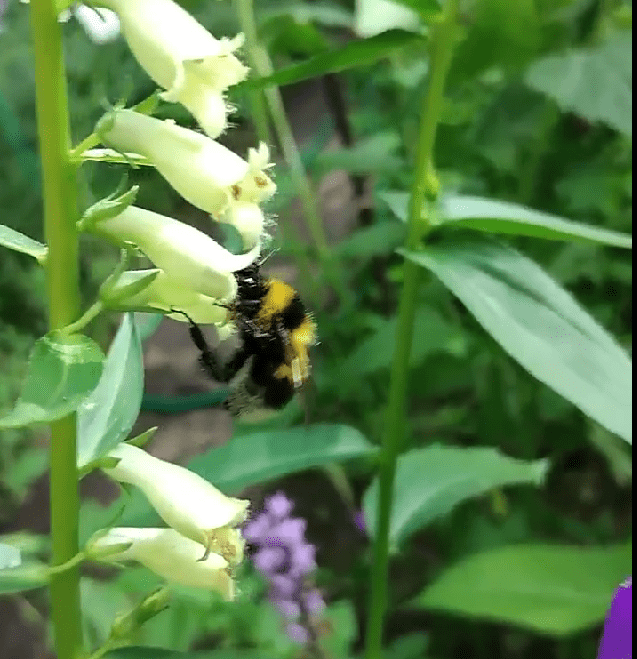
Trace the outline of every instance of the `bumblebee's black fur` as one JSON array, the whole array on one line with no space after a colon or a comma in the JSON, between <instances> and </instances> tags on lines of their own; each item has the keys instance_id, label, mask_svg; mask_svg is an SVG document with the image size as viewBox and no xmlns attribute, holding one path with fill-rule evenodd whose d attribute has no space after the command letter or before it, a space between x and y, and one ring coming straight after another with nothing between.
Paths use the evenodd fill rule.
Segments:
<instances>
[{"instance_id":1,"label":"bumblebee's black fur","mask_svg":"<svg viewBox=\"0 0 637 659\"><path fill-rule=\"evenodd\" d=\"M295 384L290 377L276 376L277 370L289 361L288 350L290 333L299 328L309 316L297 292L281 309L267 308L265 323L262 314L269 288L273 285L287 285L263 278L258 265L254 264L235 273L238 287L236 299L231 307L231 316L237 325L241 346L229 362L222 364L208 345L198 325L188 318L191 339L201 353L200 362L209 376L217 381L228 383L244 367L248 368L247 376L238 384L237 391L241 388L241 393L236 395L234 401L229 398L224 405L236 415L245 404L244 399L259 400L264 408L280 409L291 400L295 392Z\"/></svg>"}]
</instances>

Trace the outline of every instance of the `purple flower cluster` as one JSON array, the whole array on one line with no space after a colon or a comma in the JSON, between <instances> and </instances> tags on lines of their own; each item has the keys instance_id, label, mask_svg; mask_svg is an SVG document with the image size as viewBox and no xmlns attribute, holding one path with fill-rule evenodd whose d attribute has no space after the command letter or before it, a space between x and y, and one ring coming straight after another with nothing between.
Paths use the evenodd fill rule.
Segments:
<instances>
[{"instance_id":1,"label":"purple flower cluster","mask_svg":"<svg viewBox=\"0 0 637 659\"><path fill-rule=\"evenodd\" d=\"M264 511L245 525L243 532L243 537L257 549L251 558L256 567L270 583L269 599L286 620L286 632L291 639L300 643L307 643L312 639L311 626L312 618L320 614L325 605L320 592L306 583L306 577L316 569L315 555L316 548L304 540L307 523L304 519L289 517L294 505L281 491L265 500Z\"/></svg>"}]
</instances>

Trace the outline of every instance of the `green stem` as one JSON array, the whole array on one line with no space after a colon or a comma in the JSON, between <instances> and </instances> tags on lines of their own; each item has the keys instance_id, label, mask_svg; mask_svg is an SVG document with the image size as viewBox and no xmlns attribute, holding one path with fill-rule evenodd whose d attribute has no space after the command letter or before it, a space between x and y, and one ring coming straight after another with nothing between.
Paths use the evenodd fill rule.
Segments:
<instances>
[{"instance_id":1,"label":"green stem","mask_svg":"<svg viewBox=\"0 0 637 659\"><path fill-rule=\"evenodd\" d=\"M49 324L51 329L62 329L77 317L79 304L78 242L75 226L77 220L76 171L69 157L70 144L68 106L60 27L57 20L56 6L52 0L31 0L31 17L34 45L37 119L42 167L44 224L48 250L46 269L49 306ZM71 415L51 424L51 472L50 476L52 557L53 565L62 565L78 555L78 520L79 502L76 463L76 415ZM81 617L79 586L79 571L77 566L52 576L50 587L55 646L58 659L75 659L82 654Z\"/></svg>"},{"instance_id":2,"label":"green stem","mask_svg":"<svg viewBox=\"0 0 637 659\"><path fill-rule=\"evenodd\" d=\"M406 260L404 264L404 282L399 303L394 355L391 370L388 400L379 463L379 478L380 484L376 531L371 572L371 601L365 643L365 659L381 659L383 628L388 599L389 528L397 457L403 442L406 426L406 413L407 383L420 269L413 261ZM443 104L445 80L451 62L456 32L455 20L458 0L447 0L441 21L432 27L430 35L430 75L428 88L423 101L414 175L409 208L408 233L405 244L407 250L416 250L429 228L429 218L422 216L426 200L435 200L439 187L434 164L434 150L438 123Z\"/></svg>"},{"instance_id":3,"label":"green stem","mask_svg":"<svg viewBox=\"0 0 637 659\"><path fill-rule=\"evenodd\" d=\"M351 297L345 286L344 279L338 272L328 244L312 185L304 166L286 114L281 95L277 86L270 86L263 90L278 141L281 147L284 158L290 170L290 176L301 200L307 228L326 276L342 300ZM266 77L274 72L268 52L260 45L257 38L252 0L236 0L242 29L245 33L248 56L250 64L259 77Z\"/></svg>"},{"instance_id":4,"label":"green stem","mask_svg":"<svg viewBox=\"0 0 637 659\"><path fill-rule=\"evenodd\" d=\"M104 310L104 306L102 302L98 300L76 321L71 323L62 329L65 334L69 334L81 332L88 324Z\"/></svg>"}]
</instances>

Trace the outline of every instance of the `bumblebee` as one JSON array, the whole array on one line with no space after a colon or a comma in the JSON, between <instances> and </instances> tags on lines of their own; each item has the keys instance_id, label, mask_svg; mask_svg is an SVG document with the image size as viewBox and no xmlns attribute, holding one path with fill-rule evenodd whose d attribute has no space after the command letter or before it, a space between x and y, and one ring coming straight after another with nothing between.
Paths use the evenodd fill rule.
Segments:
<instances>
[{"instance_id":1,"label":"bumblebee","mask_svg":"<svg viewBox=\"0 0 637 659\"><path fill-rule=\"evenodd\" d=\"M188 317L190 337L201 354L199 360L206 373L214 380L230 384L230 393L224 405L234 417L260 417L265 412L281 409L291 400L295 393L309 379L310 367L308 348L316 342L316 326L295 289L281 280L264 277L257 263L235 273L237 281L237 296L229 308L229 318L236 324L241 346L227 363L222 363L208 345L199 326Z\"/></svg>"}]
</instances>

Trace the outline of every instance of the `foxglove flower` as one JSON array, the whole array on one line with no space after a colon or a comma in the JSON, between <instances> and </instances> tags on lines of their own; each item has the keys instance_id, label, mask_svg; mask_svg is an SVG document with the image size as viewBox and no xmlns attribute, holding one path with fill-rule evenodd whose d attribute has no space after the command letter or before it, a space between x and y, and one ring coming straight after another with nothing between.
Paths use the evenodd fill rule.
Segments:
<instances>
[{"instance_id":1,"label":"foxglove flower","mask_svg":"<svg viewBox=\"0 0 637 659\"><path fill-rule=\"evenodd\" d=\"M105 9L96 10L83 4L77 4L60 13L58 17L58 22L67 22L73 16L75 17L91 40L97 44L104 44L114 40L119 35L120 29L120 23L117 14L111 10Z\"/></svg>"},{"instance_id":2,"label":"foxglove flower","mask_svg":"<svg viewBox=\"0 0 637 659\"><path fill-rule=\"evenodd\" d=\"M170 297L177 293L175 287L184 286L184 298L195 295L206 296L192 301L204 306L206 299L227 300L235 297L237 285L233 273L250 265L258 257L260 246L259 242L251 251L241 255L232 254L207 235L188 225L171 218L134 206L128 206L118 215L101 219L89 219L80 223L80 228L106 236L120 243L133 243L170 279L162 278L151 285L151 292ZM182 301L175 300L174 307L182 311ZM211 310L211 316L217 314ZM165 290L172 286L172 291Z\"/></svg>"},{"instance_id":3,"label":"foxglove flower","mask_svg":"<svg viewBox=\"0 0 637 659\"><path fill-rule=\"evenodd\" d=\"M241 562L243 558L244 542L240 531L235 527L244 521L247 515L248 501L225 496L205 479L183 467L161 460L130 444L121 443L109 453L108 457L118 458L119 462L113 467L103 467L103 471L116 480L133 485L141 490L163 520L182 535L205 546L205 556L210 552L218 553L232 566Z\"/></svg>"},{"instance_id":4,"label":"foxglove flower","mask_svg":"<svg viewBox=\"0 0 637 659\"><path fill-rule=\"evenodd\" d=\"M269 598L286 621L286 630L290 638L300 643L306 643L311 637L309 627L311 621L321 613L325 605L319 590L308 585L307 578L316 568L315 556L316 548L305 541L306 520L289 517L294 504L280 492L266 500L264 511L245 526L243 533L245 539L257 548L252 559L257 570L263 574L270 584Z\"/></svg>"},{"instance_id":5,"label":"foxglove flower","mask_svg":"<svg viewBox=\"0 0 637 659\"><path fill-rule=\"evenodd\" d=\"M172 0L99 0L99 5L107 7L118 14L122 31L134 56L155 82L166 91L162 97L167 101L181 103L192 113L207 134L214 139L227 128L227 108L223 96L224 91L230 86L238 83L246 77L248 70L233 54L243 43L243 34L231 39L216 39L189 14Z\"/></svg>"},{"instance_id":6,"label":"foxglove flower","mask_svg":"<svg viewBox=\"0 0 637 659\"><path fill-rule=\"evenodd\" d=\"M261 144L258 149L249 149L247 161L220 144L200 133L181 127L168 120L160 120L129 110L114 110L101 119L96 129L104 142L121 152L134 152L145 156L176 191L193 205L207 212L216 220L221 220L224 213L239 229L243 228L251 237L243 240L248 244L254 241L254 234L264 225L258 205L273 195L277 188L264 170L269 169L269 150L266 144Z\"/></svg>"},{"instance_id":7,"label":"foxglove flower","mask_svg":"<svg viewBox=\"0 0 637 659\"><path fill-rule=\"evenodd\" d=\"M168 581L188 586L213 590L219 592L226 600L234 599L235 586L230 563L218 553L211 553L201 561L201 545L172 529L152 528L111 528L104 534L97 534L87 547L88 555L95 559L114 561L134 561L138 562Z\"/></svg>"},{"instance_id":8,"label":"foxglove flower","mask_svg":"<svg viewBox=\"0 0 637 659\"><path fill-rule=\"evenodd\" d=\"M193 289L185 286L181 280L172 278L163 271L159 272L153 281L140 292L124 297L119 291L124 291L131 281L147 272L155 271L138 271L124 272L115 284L108 292L107 298L103 300L107 307L120 311L146 311L151 310L164 313L172 319L182 322L189 322L185 314L198 324L212 324L225 326L228 322L228 310L217 299L204 295Z\"/></svg>"}]
</instances>

